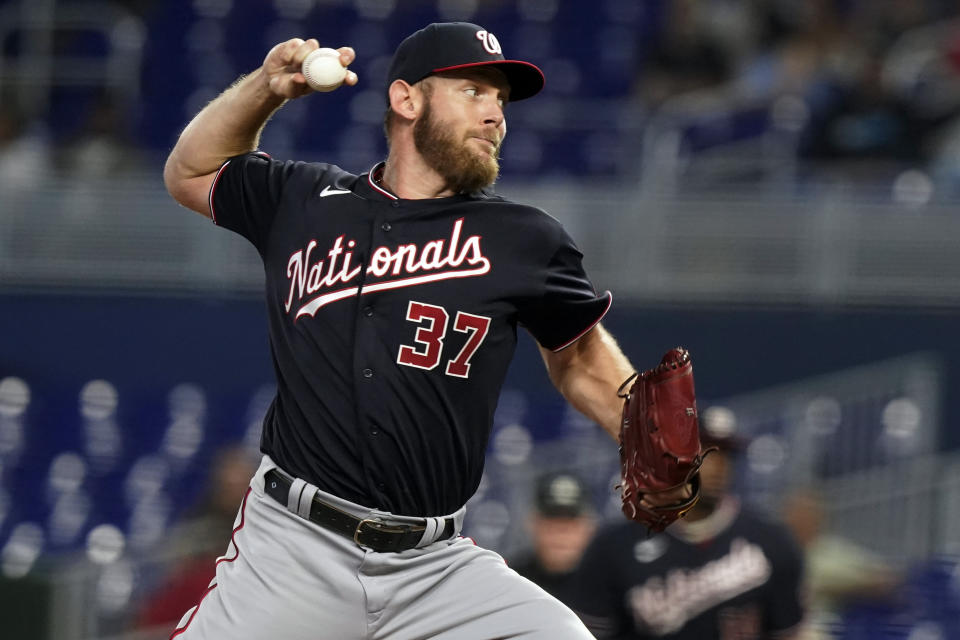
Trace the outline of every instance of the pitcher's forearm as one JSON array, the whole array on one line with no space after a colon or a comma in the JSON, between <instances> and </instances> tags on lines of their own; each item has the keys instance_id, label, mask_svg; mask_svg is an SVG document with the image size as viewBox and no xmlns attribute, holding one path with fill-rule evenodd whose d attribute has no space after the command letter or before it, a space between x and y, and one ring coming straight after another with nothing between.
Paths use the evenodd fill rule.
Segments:
<instances>
[{"instance_id":1,"label":"pitcher's forearm","mask_svg":"<svg viewBox=\"0 0 960 640\"><path fill-rule=\"evenodd\" d=\"M285 99L271 91L262 68L240 79L198 113L182 132L166 163L164 176L166 181L188 179L206 175L218 170L226 159L256 149L264 126L274 112L285 103Z\"/></svg>"},{"instance_id":2,"label":"pitcher's forearm","mask_svg":"<svg viewBox=\"0 0 960 640\"><path fill-rule=\"evenodd\" d=\"M583 375L579 376L564 395L570 404L597 424L615 441L619 440L621 420L622 401L616 397L616 385L611 385L609 380Z\"/></svg>"},{"instance_id":3,"label":"pitcher's forearm","mask_svg":"<svg viewBox=\"0 0 960 640\"><path fill-rule=\"evenodd\" d=\"M271 116L286 100L305 96L313 92L302 72L302 64L308 55L320 47L316 39L292 38L273 46L259 69L240 79L200 111L182 132L164 167L164 182L169 193L181 205L208 217L213 217L210 198L218 172L227 159L257 149L261 131ZM339 47L340 63L345 68L355 60L355 51L350 47ZM358 78L354 72L346 70L343 83L350 86L356 85Z\"/></svg>"},{"instance_id":4,"label":"pitcher's forearm","mask_svg":"<svg viewBox=\"0 0 960 640\"><path fill-rule=\"evenodd\" d=\"M622 405L622 400L618 398L617 391L621 383L633 373L634 369L613 337L600 324L563 351L554 353L540 348L551 379L556 387L572 406L602 427L615 440L619 439Z\"/></svg>"}]
</instances>

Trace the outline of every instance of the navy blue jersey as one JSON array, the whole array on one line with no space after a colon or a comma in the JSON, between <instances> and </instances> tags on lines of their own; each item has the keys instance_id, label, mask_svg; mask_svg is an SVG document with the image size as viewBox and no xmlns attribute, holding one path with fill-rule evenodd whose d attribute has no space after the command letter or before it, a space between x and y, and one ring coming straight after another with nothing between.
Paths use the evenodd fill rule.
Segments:
<instances>
[{"instance_id":1,"label":"navy blue jersey","mask_svg":"<svg viewBox=\"0 0 960 640\"><path fill-rule=\"evenodd\" d=\"M531 555L516 562L511 562L510 567L520 575L535 583L548 593L562 602L569 605L578 589L577 581L578 577L575 570L563 572L550 572L539 562L535 556Z\"/></svg>"},{"instance_id":2,"label":"navy blue jersey","mask_svg":"<svg viewBox=\"0 0 960 640\"><path fill-rule=\"evenodd\" d=\"M220 170L211 189L210 206L215 223L241 234L255 245L264 262L269 333L278 391L265 419L261 446L281 467L331 493L357 503L405 515L432 516L451 513L464 504L479 484L495 406L516 342L516 327L522 324L546 349L561 350L595 325L610 307L610 293L598 295L582 269L580 252L557 221L537 208L513 203L487 192L424 200L398 199L374 180L383 165L360 177L328 164L276 161L259 152L232 158Z\"/></svg>"},{"instance_id":3,"label":"navy blue jersey","mask_svg":"<svg viewBox=\"0 0 960 640\"><path fill-rule=\"evenodd\" d=\"M797 625L803 617L800 592L803 567L802 554L785 527L739 509L736 501L727 501L712 517L713 523L680 521L663 533L649 538L643 525L626 520L599 532L581 559L577 592L570 603L597 638L627 640L658 638L674 640L760 640ZM715 524L722 520L720 530L696 533L699 526Z\"/></svg>"}]
</instances>

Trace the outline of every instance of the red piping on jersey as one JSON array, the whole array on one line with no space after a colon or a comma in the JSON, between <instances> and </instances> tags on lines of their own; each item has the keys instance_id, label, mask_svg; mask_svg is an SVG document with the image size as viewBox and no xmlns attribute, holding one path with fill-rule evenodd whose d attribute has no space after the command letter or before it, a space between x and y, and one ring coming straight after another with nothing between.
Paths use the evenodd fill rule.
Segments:
<instances>
[{"instance_id":1,"label":"red piping on jersey","mask_svg":"<svg viewBox=\"0 0 960 640\"><path fill-rule=\"evenodd\" d=\"M606 307L604 310L596 320L575 337L563 345L551 350L555 353L558 352L570 346L595 327L603 318L609 310L612 304L612 294L609 290L605 292L608 297L608 302Z\"/></svg>"},{"instance_id":2,"label":"red piping on jersey","mask_svg":"<svg viewBox=\"0 0 960 640\"><path fill-rule=\"evenodd\" d=\"M248 487L243 499L240 512L240 523L233 531L231 535L231 541L234 547L235 553L232 558L220 557L216 562L215 566L217 566L222 562L234 562L239 556L239 548L236 542L235 537L236 533L245 526L245 511L248 497L252 489ZM202 603L207 596L217 587L216 582L208 587L200 599L184 626L174 630L169 640L173 640L177 636L185 632L192 622Z\"/></svg>"},{"instance_id":3,"label":"red piping on jersey","mask_svg":"<svg viewBox=\"0 0 960 640\"><path fill-rule=\"evenodd\" d=\"M248 487L247 491L244 496L243 502L241 508L241 512L240 523L233 531L231 535L231 541L234 545L235 555L231 558L227 558L226 555L220 558L216 561L216 565L218 565L222 562L232 562L236 560L239 555L239 548L234 537L238 531L244 527L245 523L245 510L247 502L247 499L252 489Z\"/></svg>"},{"instance_id":4,"label":"red piping on jersey","mask_svg":"<svg viewBox=\"0 0 960 640\"><path fill-rule=\"evenodd\" d=\"M231 161L232 160L228 160L223 163L217 172L215 177L211 185L208 195L208 206L210 213L211 220L216 224L217 224L215 212L214 213L213 198L214 190L224 170Z\"/></svg>"},{"instance_id":5,"label":"red piping on jersey","mask_svg":"<svg viewBox=\"0 0 960 640\"><path fill-rule=\"evenodd\" d=\"M169 640L172 640L186 631L191 623L205 598L218 586L214 584L207 588L197 605L194 608L189 618L183 627L175 629Z\"/></svg>"},{"instance_id":6,"label":"red piping on jersey","mask_svg":"<svg viewBox=\"0 0 960 640\"><path fill-rule=\"evenodd\" d=\"M371 169L368 175L368 181L370 186L376 190L394 200L399 200L399 197L382 188L374 179L374 175L378 174L382 175L384 163L379 163Z\"/></svg>"}]
</instances>

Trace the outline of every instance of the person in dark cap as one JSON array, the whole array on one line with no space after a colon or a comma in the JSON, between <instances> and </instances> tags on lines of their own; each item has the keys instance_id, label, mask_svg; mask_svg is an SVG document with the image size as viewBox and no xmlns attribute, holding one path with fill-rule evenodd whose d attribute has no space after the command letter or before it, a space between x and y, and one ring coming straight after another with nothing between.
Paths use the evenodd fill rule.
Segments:
<instances>
[{"instance_id":1,"label":"person in dark cap","mask_svg":"<svg viewBox=\"0 0 960 640\"><path fill-rule=\"evenodd\" d=\"M532 97L544 86L543 74L533 63L507 59L495 34L479 25L458 22L432 24L408 36L396 49L385 86L388 158L359 176L331 164L275 160L257 149L260 132L273 112L289 100L310 94L301 63L320 46L316 40L292 39L274 46L259 67L205 107L184 130L164 166L165 185L179 203L244 236L255 246L264 264L268 325L278 391L263 423L262 461L243 502L230 545L203 600L179 622L174 637L241 640L482 639L588 639L591 635L571 610L507 567L500 556L460 535L467 502L480 484L497 399L517 343L518 326L536 338L550 378L572 405L618 439L622 404L616 389L635 369L600 323L613 300L609 292L598 293L584 271L581 253L558 221L536 207L511 202L493 193L509 103ZM644 497L653 506L683 503L693 494L688 485ZM340 65L353 64L353 48L338 48ZM358 76L348 70L343 83L355 86Z\"/></svg>"},{"instance_id":2,"label":"person in dark cap","mask_svg":"<svg viewBox=\"0 0 960 640\"><path fill-rule=\"evenodd\" d=\"M598 639L641 640L660 638L675 640L784 640L799 637L804 616L800 593L804 566L801 551L785 526L746 507L731 491L732 475L740 453L746 450L747 440L737 433L735 415L726 407L714 406L700 414L700 434L703 447L718 447L706 457L700 472L701 497L697 505L664 532L651 537L645 527L632 522L614 524L599 531L584 554L576 579L577 589L571 604Z\"/></svg>"},{"instance_id":3,"label":"person in dark cap","mask_svg":"<svg viewBox=\"0 0 960 640\"><path fill-rule=\"evenodd\" d=\"M570 471L556 471L540 475L535 484L534 503L528 524L532 546L530 553L510 564L515 571L538 585L562 602L569 603L575 588L575 572L585 549L595 530L597 521L588 488L579 476Z\"/></svg>"}]
</instances>

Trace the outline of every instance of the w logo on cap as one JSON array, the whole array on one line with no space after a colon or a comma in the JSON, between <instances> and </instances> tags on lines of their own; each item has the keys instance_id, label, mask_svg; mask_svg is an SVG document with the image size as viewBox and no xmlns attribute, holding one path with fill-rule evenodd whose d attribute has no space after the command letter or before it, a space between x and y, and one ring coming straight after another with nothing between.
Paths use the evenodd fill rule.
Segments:
<instances>
[{"instance_id":1,"label":"w logo on cap","mask_svg":"<svg viewBox=\"0 0 960 640\"><path fill-rule=\"evenodd\" d=\"M476 32L476 38L480 40L485 50L492 55L503 55L501 46L495 35L485 30L480 30Z\"/></svg>"},{"instance_id":2,"label":"w logo on cap","mask_svg":"<svg viewBox=\"0 0 960 640\"><path fill-rule=\"evenodd\" d=\"M533 96L544 87L543 73L533 64L525 61L505 60L499 39L480 25L464 22L431 23L407 37L397 48L390 65L387 86L399 79L411 85L429 76L453 70L489 66L501 72L510 87L509 100L513 102Z\"/></svg>"}]
</instances>

